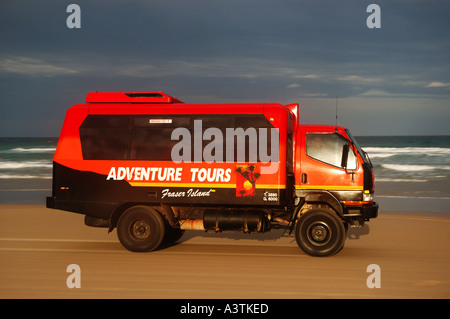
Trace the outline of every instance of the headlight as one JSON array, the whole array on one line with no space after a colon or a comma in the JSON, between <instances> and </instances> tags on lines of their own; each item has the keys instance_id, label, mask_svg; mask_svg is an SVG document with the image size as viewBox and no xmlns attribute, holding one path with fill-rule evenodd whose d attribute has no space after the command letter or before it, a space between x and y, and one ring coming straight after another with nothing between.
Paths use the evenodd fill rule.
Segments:
<instances>
[{"instance_id":1,"label":"headlight","mask_svg":"<svg viewBox=\"0 0 450 319\"><path fill-rule=\"evenodd\" d=\"M367 191L364 191L363 196L363 201L368 202L373 202L374 196L374 194L369 191L365 190Z\"/></svg>"}]
</instances>

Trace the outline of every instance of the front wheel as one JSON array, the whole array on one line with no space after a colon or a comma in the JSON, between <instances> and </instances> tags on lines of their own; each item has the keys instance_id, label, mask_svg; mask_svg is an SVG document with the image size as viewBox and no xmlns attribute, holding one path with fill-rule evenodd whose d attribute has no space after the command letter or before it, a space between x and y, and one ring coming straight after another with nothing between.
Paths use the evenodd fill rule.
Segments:
<instances>
[{"instance_id":1,"label":"front wheel","mask_svg":"<svg viewBox=\"0 0 450 319\"><path fill-rule=\"evenodd\" d=\"M340 251L344 245L345 239L345 228L343 223L335 213L326 209L314 209L302 215L297 222L295 230L295 235L298 246L307 253L314 256L330 256Z\"/></svg>"},{"instance_id":2,"label":"front wheel","mask_svg":"<svg viewBox=\"0 0 450 319\"><path fill-rule=\"evenodd\" d=\"M140 252L155 250L161 243L165 234L165 230L164 221L161 215L155 210L146 206L135 206L126 210L119 218L117 229L118 238L124 247L131 251Z\"/></svg>"}]
</instances>

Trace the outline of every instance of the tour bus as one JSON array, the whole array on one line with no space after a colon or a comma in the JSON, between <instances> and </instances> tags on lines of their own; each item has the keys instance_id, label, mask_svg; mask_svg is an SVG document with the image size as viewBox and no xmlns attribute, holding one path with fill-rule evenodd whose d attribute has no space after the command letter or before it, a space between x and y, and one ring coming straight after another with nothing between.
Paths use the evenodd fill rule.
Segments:
<instances>
[{"instance_id":1,"label":"tour bus","mask_svg":"<svg viewBox=\"0 0 450 319\"><path fill-rule=\"evenodd\" d=\"M262 232L280 228L295 236L297 244L305 253L315 256L328 256L339 252L343 247L349 227L362 227L367 221L378 216L378 204L374 202L374 178L371 161L346 128L332 125L299 125L299 104L282 105L277 103L187 103L161 92L93 92L87 94L86 102L72 106L67 111L53 160L52 196L47 198L47 207L85 215L85 225L108 228L108 233L117 228L118 239L126 249L138 252L155 250L159 247L168 246L182 237L184 230Z\"/></svg>"}]
</instances>

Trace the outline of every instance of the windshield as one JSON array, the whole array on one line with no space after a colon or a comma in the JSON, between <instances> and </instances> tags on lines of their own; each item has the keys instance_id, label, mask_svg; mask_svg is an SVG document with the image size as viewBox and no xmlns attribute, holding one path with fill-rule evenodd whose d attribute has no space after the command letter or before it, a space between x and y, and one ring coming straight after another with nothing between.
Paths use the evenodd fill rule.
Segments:
<instances>
[{"instance_id":1,"label":"windshield","mask_svg":"<svg viewBox=\"0 0 450 319\"><path fill-rule=\"evenodd\" d=\"M339 134L331 133L308 133L306 136L306 152L308 156L324 163L338 167L353 170L357 169L357 160L353 148L349 150L346 164L343 163L343 145L349 144L347 138Z\"/></svg>"},{"instance_id":2,"label":"windshield","mask_svg":"<svg viewBox=\"0 0 450 319\"><path fill-rule=\"evenodd\" d=\"M362 150L362 149L357 142L348 129L345 129L345 131L347 135L351 140L353 144L356 148L361 157L365 163L370 165L372 166L371 162L366 152Z\"/></svg>"}]
</instances>

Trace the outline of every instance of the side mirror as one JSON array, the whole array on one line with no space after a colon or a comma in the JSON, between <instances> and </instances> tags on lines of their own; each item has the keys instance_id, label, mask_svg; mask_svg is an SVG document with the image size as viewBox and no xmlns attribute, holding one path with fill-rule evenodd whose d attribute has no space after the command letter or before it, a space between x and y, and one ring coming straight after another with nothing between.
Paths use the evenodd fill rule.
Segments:
<instances>
[{"instance_id":1,"label":"side mirror","mask_svg":"<svg viewBox=\"0 0 450 319\"><path fill-rule=\"evenodd\" d=\"M348 145L347 143L343 145L342 155L341 162L341 167L346 169L347 167L348 161L349 147L349 143Z\"/></svg>"}]
</instances>

